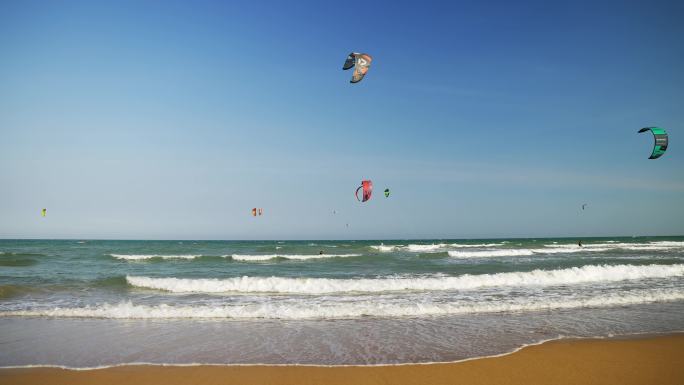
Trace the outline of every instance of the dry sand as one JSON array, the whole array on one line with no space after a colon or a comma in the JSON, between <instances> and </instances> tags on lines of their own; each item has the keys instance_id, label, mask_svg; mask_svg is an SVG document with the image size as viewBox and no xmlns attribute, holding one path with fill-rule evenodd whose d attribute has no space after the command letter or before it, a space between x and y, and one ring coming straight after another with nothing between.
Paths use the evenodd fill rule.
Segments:
<instances>
[{"instance_id":1,"label":"dry sand","mask_svg":"<svg viewBox=\"0 0 684 385\"><path fill-rule=\"evenodd\" d=\"M283 384L302 385L311 384L344 385L355 384L414 384L418 385L435 384L613 384L684 384L684 334L668 336L605 340L560 340L529 347L508 355L473 360L455 363L418 365L329 367L297 366L128 366L81 371L49 368L0 369L0 384L70 384L147 384L152 385L231 384L250 385Z\"/></svg>"}]
</instances>

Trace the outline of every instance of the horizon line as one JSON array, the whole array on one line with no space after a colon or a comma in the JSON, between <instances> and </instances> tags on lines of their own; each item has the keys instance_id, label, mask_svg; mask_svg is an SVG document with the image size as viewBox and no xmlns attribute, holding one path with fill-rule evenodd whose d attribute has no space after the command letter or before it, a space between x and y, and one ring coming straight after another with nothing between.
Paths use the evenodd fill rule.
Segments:
<instances>
[{"instance_id":1,"label":"horizon line","mask_svg":"<svg viewBox=\"0 0 684 385\"><path fill-rule=\"evenodd\" d=\"M684 237L684 235L610 235L606 236L594 236L590 237L574 236L553 236L531 237L491 237L469 238L451 238L447 237L431 238L377 238L355 239L326 239L322 238L316 239L279 239L275 238L271 239L190 239L152 238L148 239L140 238L38 238L6 238L0 237L0 241L103 241L186 241L190 242L194 241L211 242L257 242L280 241L296 242L313 241L424 241L447 240L451 241L488 240L517 240L540 239L590 239L613 238L640 238L671 237Z\"/></svg>"}]
</instances>

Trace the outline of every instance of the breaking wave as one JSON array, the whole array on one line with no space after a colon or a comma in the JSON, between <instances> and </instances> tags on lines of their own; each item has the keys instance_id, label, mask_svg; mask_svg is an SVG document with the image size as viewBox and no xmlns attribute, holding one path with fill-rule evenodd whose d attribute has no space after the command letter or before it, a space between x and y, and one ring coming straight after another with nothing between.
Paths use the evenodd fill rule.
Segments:
<instances>
[{"instance_id":1,"label":"breaking wave","mask_svg":"<svg viewBox=\"0 0 684 385\"><path fill-rule=\"evenodd\" d=\"M374 245L370 246L370 248L383 252L388 252L400 250L401 246L402 245L397 245L395 246L391 245L387 246L383 244L379 245Z\"/></svg>"},{"instance_id":2,"label":"breaking wave","mask_svg":"<svg viewBox=\"0 0 684 385\"><path fill-rule=\"evenodd\" d=\"M429 245L421 244L410 244L405 248L409 251L414 252L433 252L438 251L441 249L445 248L447 245L443 243L439 244L427 244Z\"/></svg>"},{"instance_id":3,"label":"breaking wave","mask_svg":"<svg viewBox=\"0 0 684 385\"><path fill-rule=\"evenodd\" d=\"M361 254L322 254L300 255L277 254L259 255L258 254L252 255L243 254L223 255L214 257L203 255L134 255L110 254L109 255L114 258L124 260L135 261L159 259L184 259L188 260L202 258L229 258L238 261L253 261L253 262L277 259L302 260L330 258L337 258L361 256Z\"/></svg>"},{"instance_id":4,"label":"breaking wave","mask_svg":"<svg viewBox=\"0 0 684 385\"><path fill-rule=\"evenodd\" d=\"M474 275L464 275L453 277L397 277L346 279L273 277L251 277L247 276L223 279L156 278L140 276L130 276L126 278L129 285L141 288L161 290L176 293L272 293L295 294L315 294L357 292L375 293L381 292L465 290L485 287L508 286L546 286L588 283L612 282L626 280L677 277L684 275L684 264L668 265L653 265L594 265L554 270L535 270L527 272L514 272Z\"/></svg>"},{"instance_id":5,"label":"breaking wave","mask_svg":"<svg viewBox=\"0 0 684 385\"><path fill-rule=\"evenodd\" d=\"M574 248L559 248L537 249L514 249L471 251L448 251L448 255L451 257L460 258L474 258L497 257L520 256L531 256L537 254L557 254L566 253L589 252L595 252L608 251L608 248L594 248L586 247L584 248L576 247Z\"/></svg>"},{"instance_id":6,"label":"breaking wave","mask_svg":"<svg viewBox=\"0 0 684 385\"><path fill-rule=\"evenodd\" d=\"M660 251L664 251L684 248L684 242L672 241L655 241L647 243L628 243L613 241L608 241L601 243L594 243L586 244L584 248L580 247L575 244L549 244L543 245L548 248L584 250L588 247L612 249L621 249L637 251L643 250Z\"/></svg>"},{"instance_id":7,"label":"breaking wave","mask_svg":"<svg viewBox=\"0 0 684 385\"><path fill-rule=\"evenodd\" d=\"M388 252L404 250L411 252L441 252L449 248L482 248L503 246L506 243L490 243L476 244L454 243L448 244L442 243L440 244L410 244L406 246L400 245L373 245L369 248L383 252Z\"/></svg>"},{"instance_id":8,"label":"breaking wave","mask_svg":"<svg viewBox=\"0 0 684 385\"><path fill-rule=\"evenodd\" d=\"M125 260L137 260L160 259L193 259L198 258L203 256L201 255L135 255L113 254L108 254L113 258Z\"/></svg>"},{"instance_id":9,"label":"breaking wave","mask_svg":"<svg viewBox=\"0 0 684 385\"><path fill-rule=\"evenodd\" d=\"M277 259L302 260L318 259L329 258L334 258L357 257L362 255L360 254L324 254L302 255L275 254L265 255L250 255L234 254L230 257L234 260L243 261L263 261Z\"/></svg>"},{"instance_id":10,"label":"breaking wave","mask_svg":"<svg viewBox=\"0 0 684 385\"><path fill-rule=\"evenodd\" d=\"M477 244L462 244L454 243L449 245L451 246L449 247L464 248L475 248L494 247L502 246L505 244L503 243L497 243Z\"/></svg>"},{"instance_id":11,"label":"breaking wave","mask_svg":"<svg viewBox=\"0 0 684 385\"><path fill-rule=\"evenodd\" d=\"M450 315L455 314L540 311L563 309L622 306L658 302L684 300L684 291L675 288L667 290L643 290L594 296L586 298L521 298L490 302L481 302L459 301L446 303L424 302L387 303L381 301L363 300L343 303L329 302L314 306L306 302L268 302L257 304L216 306L200 305L202 306L136 305L130 302L73 308L65 308L59 307L41 310L3 311L0 316L26 316L139 319L198 318L251 319L261 318L272 319L331 319L354 318L367 316L378 317L409 317Z\"/></svg>"}]
</instances>

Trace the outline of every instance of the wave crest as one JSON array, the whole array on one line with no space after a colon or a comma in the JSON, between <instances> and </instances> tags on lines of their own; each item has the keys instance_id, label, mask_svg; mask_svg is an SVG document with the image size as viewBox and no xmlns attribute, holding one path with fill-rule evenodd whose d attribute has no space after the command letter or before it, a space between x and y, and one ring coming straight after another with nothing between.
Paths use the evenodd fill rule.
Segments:
<instances>
[{"instance_id":1,"label":"wave crest","mask_svg":"<svg viewBox=\"0 0 684 385\"><path fill-rule=\"evenodd\" d=\"M161 290L176 293L272 293L295 294L317 294L355 292L375 293L380 292L465 290L487 287L506 286L545 286L600 282L676 277L684 275L684 264L670 265L654 265L590 265L565 269L473 275L465 275L454 277L398 277L347 279L272 277L241 277L222 279L210 279L158 278L131 276L126 278L129 285L142 288Z\"/></svg>"},{"instance_id":2,"label":"wave crest","mask_svg":"<svg viewBox=\"0 0 684 385\"><path fill-rule=\"evenodd\" d=\"M684 291L677 289L667 290L643 290L626 293L616 293L579 299L546 298L542 299L516 299L492 302L460 302L442 303L426 302L386 303L368 300L312 306L306 303L268 302L255 305L202 306L138 305L126 302L78 308L56 308L41 310L8 311L0 312L0 316L31 316L99 318L137 319L199 318L246 319L264 318L273 319L330 319L355 318L367 316L380 317L402 317L433 316L475 313L518 312L595 307L608 307L680 300L684 300Z\"/></svg>"},{"instance_id":3,"label":"wave crest","mask_svg":"<svg viewBox=\"0 0 684 385\"><path fill-rule=\"evenodd\" d=\"M248 255L234 254L230 257L234 260L243 261L263 261L277 259L302 260L318 259L329 258L336 258L357 257L362 255L360 254L324 254L302 255L275 254L265 255Z\"/></svg>"},{"instance_id":4,"label":"wave crest","mask_svg":"<svg viewBox=\"0 0 684 385\"><path fill-rule=\"evenodd\" d=\"M538 254L556 254L567 253L590 252L595 252L608 251L608 248L590 248L588 247L584 248L576 247L574 248L559 248L537 249L505 249L493 250L471 251L448 251L448 256L456 258L475 258L498 257L521 256L530 256Z\"/></svg>"},{"instance_id":5,"label":"wave crest","mask_svg":"<svg viewBox=\"0 0 684 385\"><path fill-rule=\"evenodd\" d=\"M140 254L136 255L112 254L108 254L114 258L124 260L137 260L160 259L193 259L202 257L202 255L159 255L155 254L151 255L146 255Z\"/></svg>"}]
</instances>

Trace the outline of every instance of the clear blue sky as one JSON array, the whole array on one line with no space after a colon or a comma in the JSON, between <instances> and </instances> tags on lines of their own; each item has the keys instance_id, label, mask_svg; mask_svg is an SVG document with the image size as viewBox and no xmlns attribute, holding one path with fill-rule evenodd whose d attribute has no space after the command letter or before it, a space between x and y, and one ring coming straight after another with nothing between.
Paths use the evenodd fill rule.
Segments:
<instances>
[{"instance_id":1,"label":"clear blue sky","mask_svg":"<svg viewBox=\"0 0 684 385\"><path fill-rule=\"evenodd\" d=\"M375 2L139 1L4 1L0 1L0 237L258 239L492 237L684 234L684 3L680 1ZM350 73L340 69L351 50L373 54L373 66L361 84L349 84ZM662 159L648 160L654 139L636 131L643 126L663 126L670 134L670 147ZM372 178L376 188L373 200L360 205L353 192L363 178ZM266 215L252 219L250 209L263 206ZM393 195L385 200L380 191L390 187ZM42 207L48 208L48 218L39 218Z\"/></svg>"}]
</instances>

